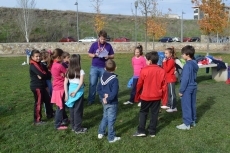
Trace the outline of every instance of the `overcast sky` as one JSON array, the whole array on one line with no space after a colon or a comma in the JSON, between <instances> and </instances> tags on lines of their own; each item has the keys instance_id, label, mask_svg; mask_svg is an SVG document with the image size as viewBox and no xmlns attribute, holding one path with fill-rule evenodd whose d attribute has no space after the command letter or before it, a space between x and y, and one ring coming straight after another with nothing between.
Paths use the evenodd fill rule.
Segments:
<instances>
[{"instance_id":1,"label":"overcast sky","mask_svg":"<svg viewBox=\"0 0 230 153\"><path fill-rule=\"evenodd\" d=\"M180 16L182 11L186 13L183 15L184 19L193 19L193 12L191 0L158 0L159 6L158 4L158 9L165 13L167 13L170 8L171 10L171 14L177 14ZM101 13L106 14L116 14L127 15L131 15L132 13L131 9L135 10L134 4L135 0L103 0L101 6L100 5ZM36 8L42 9L57 10L72 10L76 11L76 5L74 5L77 0L36 0ZM94 9L93 9L91 0L78 0L78 8L79 12L85 12L94 13ZM17 7L17 0L0 0L0 7ZM141 15L139 11L137 15Z\"/></svg>"}]
</instances>

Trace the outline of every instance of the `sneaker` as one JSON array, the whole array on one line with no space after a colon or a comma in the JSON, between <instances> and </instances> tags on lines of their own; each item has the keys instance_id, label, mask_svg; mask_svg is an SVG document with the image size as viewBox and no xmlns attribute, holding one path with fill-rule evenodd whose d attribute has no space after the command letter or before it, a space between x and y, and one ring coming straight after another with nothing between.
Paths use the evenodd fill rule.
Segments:
<instances>
[{"instance_id":1,"label":"sneaker","mask_svg":"<svg viewBox=\"0 0 230 153\"><path fill-rule=\"evenodd\" d=\"M69 119L64 119L61 124L61 126L66 126L70 123Z\"/></svg>"},{"instance_id":2,"label":"sneaker","mask_svg":"<svg viewBox=\"0 0 230 153\"><path fill-rule=\"evenodd\" d=\"M109 141L109 143L113 143L120 140L122 138L120 137L113 137L115 138L111 141Z\"/></svg>"},{"instance_id":3,"label":"sneaker","mask_svg":"<svg viewBox=\"0 0 230 153\"><path fill-rule=\"evenodd\" d=\"M178 129L185 130L189 130L190 129L190 125L186 126L184 123L175 127Z\"/></svg>"},{"instance_id":4,"label":"sneaker","mask_svg":"<svg viewBox=\"0 0 230 153\"><path fill-rule=\"evenodd\" d=\"M177 108L172 109L170 108L165 111L171 113L172 112L176 112L177 110Z\"/></svg>"},{"instance_id":5,"label":"sneaker","mask_svg":"<svg viewBox=\"0 0 230 153\"><path fill-rule=\"evenodd\" d=\"M56 129L58 130L65 130L69 128L66 126L61 126Z\"/></svg>"},{"instance_id":6,"label":"sneaker","mask_svg":"<svg viewBox=\"0 0 230 153\"><path fill-rule=\"evenodd\" d=\"M193 127L197 126L196 125L195 121L193 121L191 125Z\"/></svg>"},{"instance_id":7,"label":"sneaker","mask_svg":"<svg viewBox=\"0 0 230 153\"><path fill-rule=\"evenodd\" d=\"M147 135L144 133L139 133L137 132L132 136L137 137L143 137Z\"/></svg>"},{"instance_id":8,"label":"sneaker","mask_svg":"<svg viewBox=\"0 0 230 153\"><path fill-rule=\"evenodd\" d=\"M141 107L141 102L139 102L138 105L138 107Z\"/></svg>"},{"instance_id":9,"label":"sneaker","mask_svg":"<svg viewBox=\"0 0 230 153\"><path fill-rule=\"evenodd\" d=\"M165 106L161 106L162 109L169 109L171 107Z\"/></svg>"},{"instance_id":10,"label":"sneaker","mask_svg":"<svg viewBox=\"0 0 230 153\"><path fill-rule=\"evenodd\" d=\"M40 121L38 122L34 122L34 125L37 126L43 125L47 122Z\"/></svg>"},{"instance_id":11,"label":"sneaker","mask_svg":"<svg viewBox=\"0 0 230 153\"><path fill-rule=\"evenodd\" d=\"M133 104L133 102L127 101L123 103L124 105Z\"/></svg>"},{"instance_id":12,"label":"sneaker","mask_svg":"<svg viewBox=\"0 0 230 153\"><path fill-rule=\"evenodd\" d=\"M98 134L98 139L102 139L104 135L102 134Z\"/></svg>"},{"instance_id":13,"label":"sneaker","mask_svg":"<svg viewBox=\"0 0 230 153\"><path fill-rule=\"evenodd\" d=\"M155 137L155 135L151 134L150 133L150 137Z\"/></svg>"},{"instance_id":14,"label":"sneaker","mask_svg":"<svg viewBox=\"0 0 230 153\"><path fill-rule=\"evenodd\" d=\"M74 132L77 134L82 134L87 132L87 128L82 128L81 130L77 131Z\"/></svg>"}]
</instances>

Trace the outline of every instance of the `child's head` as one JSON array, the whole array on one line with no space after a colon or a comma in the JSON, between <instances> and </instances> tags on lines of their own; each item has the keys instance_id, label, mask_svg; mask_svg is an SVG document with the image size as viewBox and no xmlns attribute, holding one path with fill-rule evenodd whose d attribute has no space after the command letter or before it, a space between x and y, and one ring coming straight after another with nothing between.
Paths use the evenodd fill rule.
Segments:
<instances>
[{"instance_id":1,"label":"child's head","mask_svg":"<svg viewBox=\"0 0 230 153\"><path fill-rule=\"evenodd\" d=\"M53 52L51 58L52 56L52 60L56 60L60 62L62 61L62 58L63 50L59 48L56 48Z\"/></svg>"},{"instance_id":2,"label":"child's head","mask_svg":"<svg viewBox=\"0 0 230 153\"><path fill-rule=\"evenodd\" d=\"M106 42L107 35L107 32L103 30L101 30L101 32L100 30L98 34L99 40L99 41L102 45L103 44Z\"/></svg>"},{"instance_id":3,"label":"child's head","mask_svg":"<svg viewBox=\"0 0 230 153\"><path fill-rule=\"evenodd\" d=\"M134 53L136 57L142 56L143 54L143 49L142 45L139 45L135 47Z\"/></svg>"},{"instance_id":4,"label":"child's head","mask_svg":"<svg viewBox=\"0 0 230 153\"><path fill-rule=\"evenodd\" d=\"M70 59L70 54L68 52L64 52L62 55L63 62L68 63L69 63Z\"/></svg>"},{"instance_id":5,"label":"child's head","mask_svg":"<svg viewBox=\"0 0 230 153\"><path fill-rule=\"evenodd\" d=\"M48 62L47 61L49 60L50 56L50 54L44 49L40 51L41 56L41 60L44 61Z\"/></svg>"},{"instance_id":6,"label":"child's head","mask_svg":"<svg viewBox=\"0 0 230 153\"><path fill-rule=\"evenodd\" d=\"M105 64L106 71L110 72L114 72L116 68L116 65L115 61L111 60L113 59L108 59Z\"/></svg>"},{"instance_id":7,"label":"child's head","mask_svg":"<svg viewBox=\"0 0 230 153\"><path fill-rule=\"evenodd\" d=\"M173 46L169 48L166 48L165 53L165 57L168 58L176 58L174 47Z\"/></svg>"},{"instance_id":8,"label":"child's head","mask_svg":"<svg viewBox=\"0 0 230 153\"><path fill-rule=\"evenodd\" d=\"M159 57L158 53L155 51L150 52L146 53L145 58L146 56L146 64L149 65L153 64L157 64Z\"/></svg>"},{"instance_id":9,"label":"child's head","mask_svg":"<svg viewBox=\"0 0 230 153\"><path fill-rule=\"evenodd\" d=\"M32 49L30 56L30 60L32 60L36 62L40 62L41 58L40 60L40 52L38 50L34 49L33 51Z\"/></svg>"},{"instance_id":10,"label":"child's head","mask_svg":"<svg viewBox=\"0 0 230 153\"><path fill-rule=\"evenodd\" d=\"M79 54L75 54L71 55L69 62L69 66L67 74L68 74L68 78L72 79L76 77L76 78L80 78L80 74L81 66L80 61L81 59Z\"/></svg>"},{"instance_id":11,"label":"child's head","mask_svg":"<svg viewBox=\"0 0 230 153\"><path fill-rule=\"evenodd\" d=\"M181 51L182 57L182 58L186 60L193 59L194 59L195 50L193 46L189 45L188 45L184 47L183 47Z\"/></svg>"}]
</instances>

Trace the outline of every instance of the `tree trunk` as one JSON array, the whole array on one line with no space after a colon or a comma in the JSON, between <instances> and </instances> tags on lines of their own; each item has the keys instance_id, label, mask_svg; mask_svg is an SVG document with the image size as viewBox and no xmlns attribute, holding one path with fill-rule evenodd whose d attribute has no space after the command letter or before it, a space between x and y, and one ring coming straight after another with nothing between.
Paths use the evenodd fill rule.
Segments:
<instances>
[{"instance_id":1,"label":"tree trunk","mask_svg":"<svg viewBox=\"0 0 230 153\"><path fill-rule=\"evenodd\" d=\"M208 56L209 54L209 50L210 38L210 34L208 34L207 37L208 37L207 44L207 51L206 55Z\"/></svg>"},{"instance_id":2,"label":"tree trunk","mask_svg":"<svg viewBox=\"0 0 230 153\"><path fill-rule=\"evenodd\" d=\"M155 46L154 39L154 35L153 37L153 51L155 50Z\"/></svg>"}]
</instances>

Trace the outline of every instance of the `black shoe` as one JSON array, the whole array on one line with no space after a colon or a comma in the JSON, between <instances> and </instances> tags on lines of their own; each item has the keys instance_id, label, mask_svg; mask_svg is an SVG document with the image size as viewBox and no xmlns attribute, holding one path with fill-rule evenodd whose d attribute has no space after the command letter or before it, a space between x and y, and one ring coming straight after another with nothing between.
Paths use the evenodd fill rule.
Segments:
<instances>
[{"instance_id":1,"label":"black shoe","mask_svg":"<svg viewBox=\"0 0 230 153\"><path fill-rule=\"evenodd\" d=\"M147 135L144 133L135 132L137 133L133 134L134 137L145 137Z\"/></svg>"},{"instance_id":2,"label":"black shoe","mask_svg":"<svg viewBox=\"0 0 230 153\"><path fill-rule=\"evenodd\" d=\"M71 122L67 119L64 119L61 124L61 126L66 126Z\"/></svg>"},{"instance_id":3,"label":"black shoe","mask_svg":"<svg viewBox=\"0 0 230 153\"><path fill-rule=\"evenodd\" d=\"M76 134L82 134L87 132L87 128L83 128L78 131L75 131Z\"/></svg>"}]
</instances>

